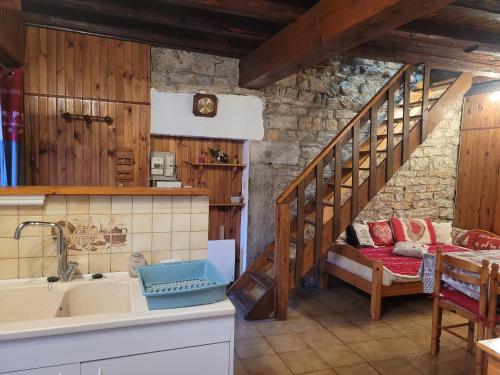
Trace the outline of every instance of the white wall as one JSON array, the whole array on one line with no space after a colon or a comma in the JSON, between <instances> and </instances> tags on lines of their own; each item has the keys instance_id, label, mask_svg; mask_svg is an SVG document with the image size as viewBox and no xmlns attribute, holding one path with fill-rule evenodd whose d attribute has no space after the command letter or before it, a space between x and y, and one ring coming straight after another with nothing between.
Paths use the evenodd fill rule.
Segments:
<instances>
[{"instance_id":1,"label":"white wall","mask_svg":"<svg viewBox=\"0 0 500 375\"><path fill-rule=\"evenodd\" d=\"M217 114L214 118L198 117L193 114L193 93L172 93L162 92L151 89L151 134L233 139L248 140L261 140L264 135L263 116L264 104L262 99L256 96L246 95L217 95L218 101L218 109Z\"/></svg>"}]
</instances>

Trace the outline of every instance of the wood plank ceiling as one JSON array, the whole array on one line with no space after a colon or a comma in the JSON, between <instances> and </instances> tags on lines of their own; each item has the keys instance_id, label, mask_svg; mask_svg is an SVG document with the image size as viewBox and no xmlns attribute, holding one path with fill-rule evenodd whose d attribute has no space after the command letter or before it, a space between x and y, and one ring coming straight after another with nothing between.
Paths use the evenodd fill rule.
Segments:
<instances>
[{"instance_id":1,"label":"wood plank ceiling","mask_svg":"<svg viewBox=\"0 0 500 375\"><path fill-rule=\"evenodd\" d=\"M285 28L289 27L312 8L331 0L149 0L145 1L127 0L23 0L23 16L28 24L75 30L89 33L145 42L155 45L241 58L250 54ZM428 13L415 20L401 26L394 23L398 28L379 35L375 34L367 41L360 39L363 44L348 51L349 55L410 63L430 63L437 67L461 71L471 71L483 76L500 77L500 2L496 0L458 0L438 10L429 7ZM297 71L306 65L295 64Z\"/></svg>"}]
</instances>

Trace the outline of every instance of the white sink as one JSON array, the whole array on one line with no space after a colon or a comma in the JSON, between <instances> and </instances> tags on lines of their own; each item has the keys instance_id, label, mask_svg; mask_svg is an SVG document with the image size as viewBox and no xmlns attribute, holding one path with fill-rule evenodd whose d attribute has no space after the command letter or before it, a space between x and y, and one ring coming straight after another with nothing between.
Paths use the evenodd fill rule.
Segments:
<instances>
[{"instance_id":1,"label":"white sink","mask_svg":"<svg viewBox=\"0 0 500 375\"><path fill-rule=\"evenodd\" d=\"M11 285L3 285L0 289L0 324L7 323L30 321L89 315L131 312L130 293L130 282L107 280L78 280L66 283L53 283L50 289L46 283L20 285L15 283Z\"/></svg>"},{"instance_id":2,"label":"white sink","mask_svg":"<svg viewBox=\"0 0 500 375\"><path fill-rule=\"evenodd\" d=\"M57 317L63 317L102 314L130 312L130 289L129 284L114 282L90 282L85 284L77 285L69 289L65 292Z\"/></svg>"}]
</instances>

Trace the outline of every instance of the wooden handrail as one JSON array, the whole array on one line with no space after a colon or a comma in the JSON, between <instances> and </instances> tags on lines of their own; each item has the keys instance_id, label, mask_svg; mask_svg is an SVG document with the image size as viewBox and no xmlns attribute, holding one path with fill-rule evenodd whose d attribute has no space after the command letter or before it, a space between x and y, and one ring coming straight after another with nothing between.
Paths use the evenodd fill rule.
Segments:
<instances>
[{"instance_id":1,"label":"wooden handrail","mask_svg":"<svg viewBox=\"0 0 500 375\"><path fill-rule=\"evenodd\" d=\"M401 68L363 108L340 132L314 159L304 170L288 187L277 199L276 204L290 203L292 194L295 192L301 182L305 181L306 178L314 172L320 161L323 161L329 154L333 152L334 147L347 135L351 132L354 125L359 122L368 115L370 110L373 106L381 101L392 86L398 82L406 71L410 69L413 65L406 64Z\"/></svg>"}]
</instances>

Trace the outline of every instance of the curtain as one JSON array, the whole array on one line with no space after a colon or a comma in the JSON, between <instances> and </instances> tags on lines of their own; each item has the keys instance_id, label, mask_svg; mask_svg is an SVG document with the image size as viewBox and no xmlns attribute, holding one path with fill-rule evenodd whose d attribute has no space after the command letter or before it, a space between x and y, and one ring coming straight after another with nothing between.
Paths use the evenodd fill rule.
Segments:
<instances>
[{"instance_id":1,"label":"curtain","mask_svg":"<svg viewBox=\"0 0 500 375\"><path fill-rule=\"evenodd\" d=\"M23 107L23 72L19 69L0 68L0 101L1 119L0 164L0 186L15 186L24 184L25 168L25 157Z\"/></svg>"}]
</instances>

